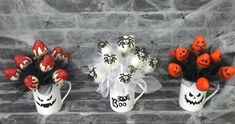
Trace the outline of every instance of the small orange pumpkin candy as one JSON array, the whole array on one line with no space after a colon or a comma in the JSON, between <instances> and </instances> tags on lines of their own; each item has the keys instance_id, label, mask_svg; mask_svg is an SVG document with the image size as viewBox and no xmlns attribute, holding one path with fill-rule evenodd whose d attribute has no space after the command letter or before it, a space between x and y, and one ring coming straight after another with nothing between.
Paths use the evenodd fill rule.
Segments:
<instances>
[{"instance_id":1,"label":"small orange pumpkin candy","mask_svg":"<svg viewBox=\"0 0 235 124\"><path fill-rule=\"evenodd\" d=\"M220 49L218 49L214 51L210 54L211 60L215 63L217 63L221 61L221 57L219 56L221 56L221 52Z\"/></svg>"},{"instance_id":2,"label":"small orange pumpkin candy","mask_svg":"<svg viewBox=\"0 0 235 124\"><path fill-rule=\"evenodd\" d=\"M197 58L196 62L198 67L202 69L206 68L210 66L210 58L209 54L205 53L201 55Z\"/></svg>"},{"instance_id":3,"label":"small orange pumpkin candy","mask_svg":"<svg viewBox=\"0 0 235 124\"><path fill-rule=\"evenodd\" d=\"M189 53L187 49L181 46L177 48L176 51L176 59L181 62L185 60L185 58L186 60L189 55Z\"/></svg>"},{"instance_id":4,"label":"small orange pumpkin candy","mask_svg":"<svg viewBox=\"0 0 235 124\"><path fill-rule=\"evenodd\" d=\"M176 56L176 50L175 49L171 49L169 52L169 55L171 58L175 58Z\"/></svg>"},{"instance_id":5,"label":"small orange pumpkin candy","mask_svg":"<svg viewBox=\"0 0 235 124\"><path fill-rule=\"evenodd\" d=\"M218 76L223 80L227 80L231 78L235 73L235 68L231 66L224 66L220 67L220 69L218 71Z\"/></svg>"},{"instance_id":6,"label":"small orange pumpkin candy","mask_svg":"<svg viewBox=\"0 0 235 124\"><path fill-rule=\"evenodd\" d=\"M192 46L191 44L190 50L191 52L196 53L200 51L205 50L207 45L206 46L206 41L204 37L202 35L198 35L193 41Z\"/></svg>"},{"instance_id":7,"label":"small orange pumpkin candy","mask_svg":"<svg viewBox=\"0 0 235 124\"><path fill-rule=\"evenodd\" d=\"M175 63L170 63L168 66L168 70L169 74L173 77L179 77L180 73L181 75L182 70L181 66Z\"/></svg>"},{"instance_id":8,"label":"small orange pumpkin candy","mask_svg":"<svg viewBox=\"0 0 235 124\"><path fill-rule=\"evenodd\" d=\"M196 85L197 89L201 91L205 91L209 90L210 86L210 84L208 80L209 79L207 79L203 77L202 77L198 79L196 83Z\"/></svg>"}]
</instances>

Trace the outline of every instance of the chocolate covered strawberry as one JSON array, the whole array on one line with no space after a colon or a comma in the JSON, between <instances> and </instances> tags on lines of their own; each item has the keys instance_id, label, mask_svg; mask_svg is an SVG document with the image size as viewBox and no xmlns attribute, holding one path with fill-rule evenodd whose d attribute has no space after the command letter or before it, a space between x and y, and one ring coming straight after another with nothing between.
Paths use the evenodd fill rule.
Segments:
<instances>
[{"instance_id":1,"label":"chocolate covered strawberry","mask_svg":"<svg viewBox=\"0 0 235 124\"><path fill-rule=\"evenodd\" d=\"M64 65L68 63L71 56L71 53L69 52L64 52L63 55L63 59L62 57L63 63Z\"/></svg>"},{"instance_id":2,"label":"chocolate covered strawberry","mask_svg":"<svg viewBox=\"0 0 235 124\"><path fill-rule=\"evenodd\" d=\"M36 40L32 48L33 54L35 55L33 59L23 54L16 54L14 58L15 64L18 66L14 68L8 68L4 69L5 76L10 80L12 81L22 81L21 85L22 84L26 87L31 90L35 90L36 89L42 85L49 85L54 82L50 81L52 80L56 83L62 83L68 78L68 74L65 70L61 69L57 69L64 65L62 64L66 64L68 63L71 56L71 53L67 52L63 52L63 49L60 47L56 47L51 51L49 51L49 50L45 44L40 40ZM16 86L19 87L20 82Z\"/></svg>"},{"instance_id":3,"label":"chocolate covered strawberry","mask_svg":"<svg viewBox=\"0 0 235 124\"><path fill-rule=\"evenodd\" d=\"M53 50L51 55L53 56L55 60L62 60L63 56L63 49L60 47L55 47Z\"/></svg>"},{"instance_id":4,"label":"chocolate covered strawberry","mask_svg":"<svg viewBox=\"0 0 235 124\"><path fill-rule=\"evenodd\" d=\"M28 57L24 55L20 54L16 55L14 58L15 62L18 67L19 68L23 70L27 67L28 67L29 64L32 63L32 60Z\"/></svg>"},{"instance_id":5,"label":"chocolate covered strawberry","mask_svg":"<svg viewBox=\"0 0 235 124\"><path fill-rule=\"evenodd\" d=\"M30 75L28 77L27 75L24 79L24 84L27 88L31 90L36 89L38 88L39 82L38 78L34 76Z\"/></svg>"},{"instance_id":6,"label":"chocolate covered strawberry","mask_svg":"<svg viewBox=\"0 0 235 124\"><path fill-rule=\"evenodd\" d=\"M19 69L15 68L6 68L5 70L4 68L4 73L6 77L12 81L18 81L19 79L19 78L21 71Z\"/></svg>"},{"instance_id":7,"label":"chocolate covered strawberry","mask_svg":"<svg viewBox=\"0 0 235 124\"><path fill-rule=\"evenodd\" d=\"M48 49L46 45L40 40L36 40L34 43L33 48L32 46L32 50L35 56L37 57L43 55L45 55L48 51Z\"/></svg>"},{"instance_id":8,"label":"chocolate covered strawberry","mask_svg":"<svg viewBox=\"0 0 235 124\"><path fill-rule=\"evenodd\" d=\"M61 69L59 69L54 72L52 77L55 83L59 83L60 84L64 83L65 79L66 81L68 77L68 74L65 70Z\"/></svg>"},{"instance_id":9,"label":"chocolate covered strawberry","mask_svg":"<svg viewBox=\"0 0 235 124\"><path fill-rule=\"evenodd\" d=\"M41 61L40 64L40 69L42 72L46 72L50 71L55 67L55 63L54 58L50 55L45 55Z\"/></svg>"}]
</instances>

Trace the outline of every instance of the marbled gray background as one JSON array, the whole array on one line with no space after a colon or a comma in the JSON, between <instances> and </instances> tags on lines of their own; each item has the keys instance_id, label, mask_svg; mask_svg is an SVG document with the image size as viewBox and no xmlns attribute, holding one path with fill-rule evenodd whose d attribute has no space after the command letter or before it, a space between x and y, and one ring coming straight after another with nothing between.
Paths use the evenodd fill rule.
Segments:
<instances>
[{"instance_id":1,"label":"marbled gray background","mask_svg":"<svg viewBox=\"0 0 235 124\"><path fill-rule=\"evenodd\" d=\"M186 46L194 39L197 34L202 34L206 37L208 44L212 44L221 48L225 52L231 53L235 51L235 0L0 0L0 54L1 70L5 67L13 65L13 57L15 53L30 53L32 45L35 39L40 38L50 47L61 46L73 52L73 62L77 64L73 68L77 73L71 74L73 86L72 91L65 103L61 112L50 116L42 116L37 113L34 106L31 93L23 94L14 88L13 84L4 78L2 71L0 71L0 118L2 124L16 124L20 123L24 124L43 123L108 123L175 123L204 123L201 119L193 114L184 111L179 107L177 102L179 89L179 83L172 79L164 80L156 73L164 87L160 90L152 94L144 95L137 104L133 111L123 114L118 114L112 111L107 98L102 98L99 94L95 92L96 86L91 82L79 71L79 67L86 64L86 61L91 61L94 54L96 45L98 40L107 40L110 42L116 42L117 38L125 34L131 34L135 36L137 45L149 47L151 39L156 41L162 49L160 56L163 62L159 69L162 74L167 76L165 69L168 60L166 56L169 48L173 47L180 43ZM212 123L235 123L235 110L219 116L215 119L206 119L205 122ZM223 112L225 108L213 112L218 113ZM181 12L185 15L185 19L182 19ZM197 119L189 121L192 116ZM153 54L155 57L158 53L156 51ZM78 44L81 49L76 49ZM64 88L63 92L67 91Z\"/></svg>"}]
</instances>

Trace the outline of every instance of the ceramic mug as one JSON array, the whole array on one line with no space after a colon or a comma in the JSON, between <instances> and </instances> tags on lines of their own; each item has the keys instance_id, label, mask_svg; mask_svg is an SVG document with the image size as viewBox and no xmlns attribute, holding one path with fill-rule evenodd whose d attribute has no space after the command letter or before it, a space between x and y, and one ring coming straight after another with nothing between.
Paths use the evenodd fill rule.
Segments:
<instances>
[{"instance_id":1,"label":"ceramic mug","mask_svg":"<svg viewBox=\"0 0 235 124\"><path fill-rule=\"evenodd\" d=\"M201 110L206 102L215 95L218 91L220 87L219 83L218 82L216 90L210 95L208 97L206 96L207 92L208 91L201 91L197 89L195 81L194 83L190 82L184 79L182 79L182 81L180 89L179 100L179 104L183 109L188 111L195 112ZM191 84L189 83L193 84L191 86L187 86L184 84Z\"/></svg>"},{"instance_id":2,"label":"ceramic mug","mask_svg":"<svg viewBox=\"0 0 235 124\"><path fill-rule=\"evenodd\" d=\"M36 108L38 112L39 113L43 115L49 115L58 112L61 108L65 99L68 95L71 90L71 83L68 81L64 81L69 84L69 88L67 92L63 98L61 100L61 93L60 89L63 84L57 84L53 83L52 86L51 90L46 92L45 94L41 94L38 90L38 89L33 90L33 95L36 107Z\"/></svg>"},{"instance_id":3,"label":"ceramic mug","mask_svg":"<svg viewBox=\"0 0 235 124\"><path fill-rule=\"evenodd\" d=\"M147 90L147 86L148 85L144 84L145 86L135 83L140 86L139 87L143 90L141 94L135 98L135 92L131 90L128 88L125 89L125 92L124 92L121 90L117 90L113 87L110 88L110 103L111 107L114 111L122 113L127 112L133 109L133 108L135 104L138 100L145 92Z\"/></svg>"}]
</instances>

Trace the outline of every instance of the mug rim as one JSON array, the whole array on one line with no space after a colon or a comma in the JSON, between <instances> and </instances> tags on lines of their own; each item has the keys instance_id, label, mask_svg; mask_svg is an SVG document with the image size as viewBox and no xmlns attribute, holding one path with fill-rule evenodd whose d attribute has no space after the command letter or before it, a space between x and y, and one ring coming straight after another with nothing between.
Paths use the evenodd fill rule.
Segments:
<instances>
[{"instance_id":1,"label":"mug rim","mask_svg":"<svg viewBox=\"0 0 235 124\"><path fill-rule=\"evenodd\" d=\"M196 83L196 82L185 79L187 78L182 78L181 81L186 81L192 83Z\"/></svg>"},{"instance_id":2,"label":"mug rim","mask_svg":"<svg viewBox=\"0 0 235 124\"><path fill-rule=\"evenodd\" d=\"M51 84L52 86L51 90L49 94L44 94L40 93L38 89L33 90L33 92L41 96L49 96L53 94L53 92L52 92L54 88L57 84L53 84L55 83ZM58 85L60 85L59 83Z\"/></svg>"},{"instance_id":3,"label":"mug rim","mask_svg":"<svg viewBox=\"0 0 235 124\"><path fill-rule=\"evenodd\" d=\"M183 81L193 83L191 84L197 83L195 80L195 82L185 79L187 78L182 78L181 80L181 84L185 85L182 83ZM211 81L210 83L212 84L214 82L220 82L218 81Z\"/></svg>"}]
</instances>

